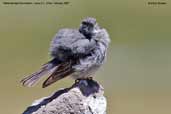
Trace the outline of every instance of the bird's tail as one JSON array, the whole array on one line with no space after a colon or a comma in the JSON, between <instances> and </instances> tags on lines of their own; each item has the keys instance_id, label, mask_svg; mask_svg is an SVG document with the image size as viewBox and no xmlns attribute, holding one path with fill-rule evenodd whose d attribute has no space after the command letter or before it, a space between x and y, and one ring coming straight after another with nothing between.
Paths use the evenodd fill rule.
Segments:
<instances>
[{"instance_id":1,"label":"bird's tail","mask_svg":"<svg viewBox=\"0 0 171 114\"><path fill-rule=\"evenodd\" d=\"M57 66L58 67L56 59L53 59L53 60L43 65L41 69L40 67L40 70L22 79L21 82L23 86L31 87L35 85L39 80L40 78L44 76L44 75L48 73L53 72L54 68L55 70Z\"/></svg>"}]
</instances>

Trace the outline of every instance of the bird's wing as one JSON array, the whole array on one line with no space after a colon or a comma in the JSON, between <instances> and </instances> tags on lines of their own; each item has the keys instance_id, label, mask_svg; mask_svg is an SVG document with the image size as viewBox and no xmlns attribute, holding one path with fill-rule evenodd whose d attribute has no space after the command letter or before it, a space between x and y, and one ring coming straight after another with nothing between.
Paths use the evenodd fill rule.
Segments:
<instances>
[{"instance_id":1,"label":"bird's wing","mask_svg":"<svg viewBox=\"0 0 171 114\"><path fill-rule=\"evenodd\" d=\"M72 61L68 61L68 62L61 63L55 71L45 80L42 86L44 88L48 86L61 79L66 77L67 76L68 76L73 73L72 66Z\"/></svg>"},{"instance_id":2,"label":"bird's wing","mask_svg":"<svg viewBox=\"0 0 171 114\"><path fill-rule=\"evenodd\" d=\"M59 55L63 57L61 58L65 58L65 56L73 56L77 55L78 56L82 55L86 55L90 53L91 50L95 48L96 44L96 41L92 39L88 39L77 30L75 29L63 29L59 31L53 40L52 40L50 49L51 55L56 57L56 56L58 57Z\"/></svg>"},{"instance_id":3,"label":"bird's wing","mask_svg":"<svg viewBox=\"0 0 171 114\"><path fill-rule=\"evenodd\" d=\"M19 82L21 82L23 86L31 87L35 85L39 80L39 79L45 75L46 74L51 72L54 68L55 67L49 67L50 64L48 63L44 65L43 65L41 69L40 67L40 70L26 77ZM57 67L56 65L55 69Z\"/></svg>"},{"instance_id":4,"label":"bird's wing","mask_svg":"<svg viewBox=\"0 0 171 114\"><path fill-rule=\"evenodd\" d=\"M88 40L90 39L81 39L79 40L78 40L72 44L72 49L71 49L73 54L81 55L85 55L90 54L90 53L94 48L95 50L96 45L96 41L92 39Z\"/></svg>"},{"instance_id":5,"label":"bird's wing","mask_svg":"<svg viewBox=\"0 0 171 114\"><path fill-rule=\"evenodd\" d=\"M41 67L39 71L35 72L32 74L26 77L19 82L21 82L23 86L31 87L35 85L39 80L41 77L45 76L45 74L51 73L56 69L58 68L58 64L60 64L60 60L59 62L55 57L54 59L45 64Z\"/></svg>"}]
</instances>

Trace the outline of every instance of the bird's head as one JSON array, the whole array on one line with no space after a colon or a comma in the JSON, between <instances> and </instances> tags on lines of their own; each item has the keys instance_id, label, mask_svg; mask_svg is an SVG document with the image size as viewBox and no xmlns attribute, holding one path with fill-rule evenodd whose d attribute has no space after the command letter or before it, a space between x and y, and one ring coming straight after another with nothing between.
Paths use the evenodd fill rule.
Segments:
<instances>
[{"instance_id":1,"label":"bird's head","mask_svg":"<svg viewBox=\"0 0 171 114\"><path fill-rule=\"evenodd\" d=\"M80 26L79 31L81 33L88 38L90 38L96 33L99 28L98 24L97 23L95 18L89 17L84 19L83 19Z\"/></svg>"}]
</instances>

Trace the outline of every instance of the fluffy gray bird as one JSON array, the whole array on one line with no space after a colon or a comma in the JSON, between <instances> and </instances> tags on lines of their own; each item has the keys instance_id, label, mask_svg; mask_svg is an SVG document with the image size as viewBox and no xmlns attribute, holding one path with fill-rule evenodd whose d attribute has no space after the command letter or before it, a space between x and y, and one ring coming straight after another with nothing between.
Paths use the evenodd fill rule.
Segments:
<instances>
[{"instance_id":1,"label":"fluffy gray bird","mask_svg":"<svg viewBox=\"0 0 171 114\"><path fill-rule=\"evenodd\" d=\"M50 53L53 58L52 60L42 66L42 68L38 71L28 76L21 80L21 83L25 86L26 86L30 87L36 84L41 77L48 73L50 73L50 75L44 82L42 86L43 88L48 86L53 83L67 76L71 76L75 78L77 81L77 79L81 79L90 78L93 73L104 63L106 56L108 45L110 41L109 35L105 29L100 27L94 18L89 17L84 19L83 19L79 28L80 29L62 29L56 34L51 43L50 48Z\"/></svg>"}]
</instances>

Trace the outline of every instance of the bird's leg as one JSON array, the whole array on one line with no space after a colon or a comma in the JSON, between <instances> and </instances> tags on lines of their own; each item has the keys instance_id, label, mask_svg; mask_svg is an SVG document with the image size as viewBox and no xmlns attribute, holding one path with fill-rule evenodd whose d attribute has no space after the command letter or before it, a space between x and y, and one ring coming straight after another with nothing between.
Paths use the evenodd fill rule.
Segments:
<instances>
[{"instance_id":1,"label":"bird's leg","mask_svg":"<svg viewBox=\"0 0 171 114\"><path fill-rule=\"evenodd\" d=\"M80 82L80 80L91 80L89 81L93 80L93 77L87 77L85 78L78 78L75 80L75 84L76 83Z\"/></svg>"},{"instance_id":2,"label":"bird's leg","mask_svg":"<svg viewBox=\"0 0 171 114\"><path fill-rule=\"evenodd\" d=\"M75 83L79 83L81 79L82 81L82 78L77 78L75 81Z\"/></svg>"},{"instance_id":3,"label":"bird's leg","mask_svg":"<svg viewBox=\"0 0 171 114\"><path fill-rule=\"evenodd\" d=\"M93 77L87 77L87 80L93 80Z\"/></svg>"}]
</instances>

